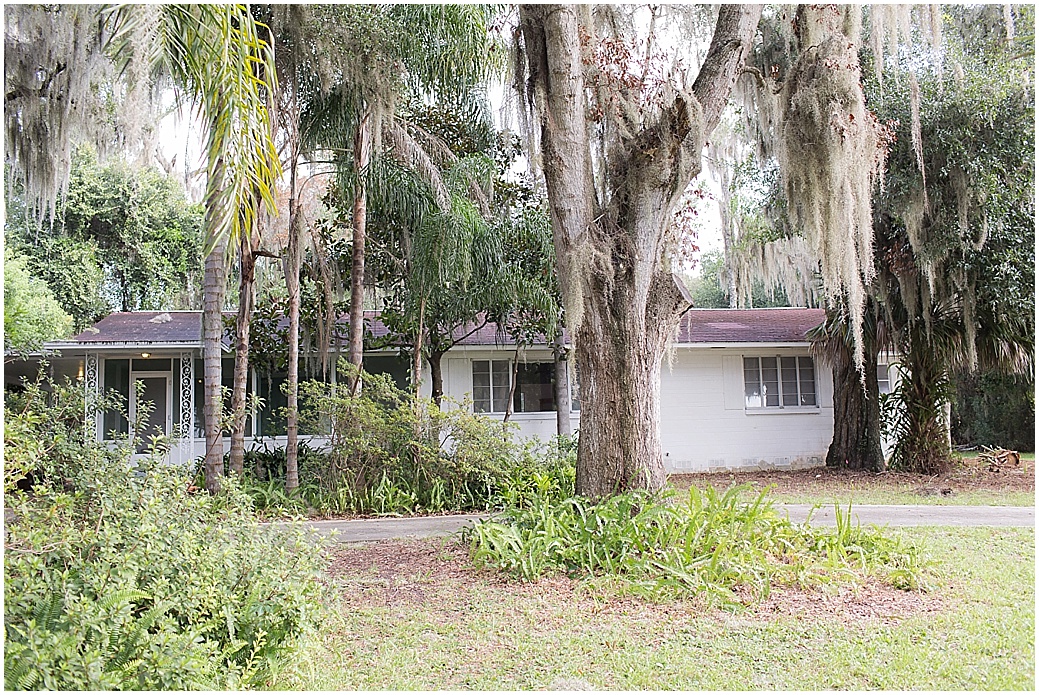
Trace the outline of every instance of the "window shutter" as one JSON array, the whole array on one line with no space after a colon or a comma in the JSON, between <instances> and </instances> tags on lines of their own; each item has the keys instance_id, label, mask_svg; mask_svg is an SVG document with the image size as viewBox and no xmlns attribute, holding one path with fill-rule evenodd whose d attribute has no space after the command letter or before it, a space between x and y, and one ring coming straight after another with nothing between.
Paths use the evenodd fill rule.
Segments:
<instances>
[{"instance_id":1,"label":"window shutter","mask_svg":"<svg viewBox=\"0 0 1039 695\"><path fill-rule=\"evenodd\" d=\"M743 367L742 357L738 355L723 356L723 377L724 409L729 410L744 410L744 401Z\"/></svg>"}]
</instances>

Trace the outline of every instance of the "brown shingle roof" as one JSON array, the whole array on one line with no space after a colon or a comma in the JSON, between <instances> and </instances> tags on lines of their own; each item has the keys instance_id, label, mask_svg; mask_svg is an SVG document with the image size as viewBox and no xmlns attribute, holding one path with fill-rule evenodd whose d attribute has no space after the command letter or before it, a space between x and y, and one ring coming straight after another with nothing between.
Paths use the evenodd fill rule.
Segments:
<instances>
[{"instance_id":1,"label":"brown shingle roof","mask_svg":"<svg viewBox=\"0 0 1039 695\"><path fill-rule=\"evenodd\" d=\"M824 313L821 309L784 308L743 310L723 309L692 309L683 316L680 326L678 342L682 344L715 343L781 343L804 342L806 332L823 321ZM116 343L178 343L199 344L201 340L201 311L172 311L168 312L115 312L69 341L83 344ZM459 342L463 345L497 345L495 324L487 324ZM387 335L388 331L375 312L365 312L366 328L376 338ZM345 336L348 317L342 316L340 333ZM471 328L456 330L456 337L468 333Z\"/></svg>"},{"instance_id":2,"label":"brown shingle roof","mask_svg":"<svg viewBox=\"0 0 1039 695\"><path fill-rule=\"evenodd\" d=\"M807 331L822 323L826 313L821 309L789 308L772 309L693 309L686 313L681 322L678 343L773 343L805 342Z\"/></svg>"},{"instance_id":3,"label":"brown shingle roof","mask_svg":"<svg viewBox=\"0 0 1039 695\"><path fill-rule=\"evenodd\" d=\"M70 339L71 342L88 343L112 343L133 342L156 343L199 343L201 339L201 311L174 311L166 312L156 311L154 312L119 312L108 315L96 324Z\"/></svg>"}]
</instances>

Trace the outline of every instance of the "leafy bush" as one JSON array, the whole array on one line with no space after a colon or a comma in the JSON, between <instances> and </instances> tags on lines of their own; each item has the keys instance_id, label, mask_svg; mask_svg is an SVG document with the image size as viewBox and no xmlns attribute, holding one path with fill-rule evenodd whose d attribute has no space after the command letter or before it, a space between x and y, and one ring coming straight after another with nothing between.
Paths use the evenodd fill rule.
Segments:
<instances>
[{"instance_id":1,"label":"leafy bush","mask_svg":"<svg viewBox=\"0 0 1039 695\"><path fill-rule=\"evenodd\" d=\"M295 639L320 619L317 577L321 557L299 530L258 525L248 500L229 479L221 496L189 493L187 472L161 463L156 456L133 463L129 441L111 449L86 437L82 420L48 418L48 411L73 412L69 399L82 400L82 391L50 385L30 385L25 393L8 396L4 442L15 451L21 469L32 465L52 470L28 492L6 489L6 531L4 583L5 619L5 687L9 689L228 689L261 684L292 649ZM53 474L60 459L76 456L77 464L60 476Z\"/></svg>"},{"instance_id":2,"label":"leafy bush","mask_svg":"<svg viewBox=\"0 0 1039 695\"><path fill-rule=\"evenodd\" d=\"M107 450L94 446L91 437L89 445L85 444L84 421L107 409L122 408L121 397L114 395L93 399L89 404L84 400L82 384L72 384L67 378L57 383L46 376L46 363L42 363L36 381L22 383L18 391L5 395L4 451L5 495L30 480L48 480L58 488L73 485L84 469L89 469L99 457L107 456Z\"/></svg>"},{"instance_id":3,"label":"leafy bush","mask_svg":"<svg viewBox=\"0 0 1039 695\"><path fill-rule=\"evenodd\" d=\"M657 497L644 493L625 493L594 503L576 496L559 502L546 501L523 509L508 509L497 519L477 522L470 532L471 557L478 567L491 567L528 581L552 572L620 581L623 591L657 599L690 594L704 594L723 603L736 604L748 590L753 598L766 598L773 583L805 585L837 579L858 570L881 572L890 583L905 588L916 585L920 577L916 550L874 528L863 529L850 523L850 513L839 510L836 529L817 529L781 518L763 492L750 504L739 503L744 486L731 488L721 495L709 486L704 492L692 487L684 505L671 496Z\"/></svg>"},{"instance_id":4,"label":"leafy bush","mask_svg":"<svg viewBox=\"0 0 1039 695\"><path fill-rule=\"evenodd\" d=\"M1034 378L1006 375L991 371L971 374L960 373L953 376L952 421L952 434L954 442L959 445L1000 447L1022 451L1035 451L1035 419Z\"/></svg>"},{"instance_id":5,"label":"leafy bush","mask_svg":"<svg viewBox=\"0 0 1039 695\"><path fill-rule=\"evenodd\" d=\"M323 514L365 513L380 514L482 510L527 504L532 499L552 495L560 499L573 495L575 448L572 440L556 440L547 445L537 441L514 442L515 424L495 421L471 412L469 402L441 410L431 402L397 388L389 376L366 374L362 391L353 395L347 385L310 382L301 385L302 418L311 431L324 431L330 439L326 452L300 449L300 496L291 496L271 477L254 476L251 470L278 471L280 480L284 470L284 452L264 451L247 460L245 488L261 511L279 513L299 513L312 509Z\"/></svg>"}]
</instances>

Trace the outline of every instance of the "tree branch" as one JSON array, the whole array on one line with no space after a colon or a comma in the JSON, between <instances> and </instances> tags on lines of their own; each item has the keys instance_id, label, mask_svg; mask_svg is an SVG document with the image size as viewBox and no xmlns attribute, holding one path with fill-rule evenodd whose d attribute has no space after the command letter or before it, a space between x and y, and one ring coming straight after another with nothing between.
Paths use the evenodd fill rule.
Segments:
<instances>
[{"instance_id":1,"label":"tree branch","mask_svg":"<svg viewBox=\"0 0 1039 695\"><path fill-rule=\"evenodd\" d=\"M737 78L741 74L762 10L762 5L722 5L710 47L702 67L691 90L703 109L704 129L706 133L711 132L717 124Z\"/></svg>"}]
</instances>

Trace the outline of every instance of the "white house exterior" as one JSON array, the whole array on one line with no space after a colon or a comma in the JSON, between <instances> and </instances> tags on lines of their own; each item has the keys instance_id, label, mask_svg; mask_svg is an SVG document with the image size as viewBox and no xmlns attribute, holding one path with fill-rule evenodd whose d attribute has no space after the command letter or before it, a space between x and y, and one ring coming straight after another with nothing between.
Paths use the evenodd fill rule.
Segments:
<instances>
[{"instance_id":1,"label":"white house exterior","mask_svg":"<svg viewBox=\"0 0 1039 695\"><path fill-rule=\"evenodd\" d=\"M692 309L684 316L672 353L661 370L661 437L666 468L672 473L765 468L796 468L823 465L833 428L833 387L830 367L811 358L805 333L823 320L822 310L793 308L748 310ZM46 344L51 373L81 380L86 395L112 389L127 395L130 382L143 381L144 397L156 404L148 425L151 432L171 435L170 461L185 462L204 456L205 443L201 426L201 312L136 312L112 314L72 339ZM472 399L473 408L491 418L503 418L510 391L514 393L511 421L517 423L521 436L548 438L557 432L552 382L555 372L550 346L541 343L517 351L514 345L496 343L494 328L485 327L472 333L442 357L444 394L454 400ZM274 419L262 412L254 414L248 426L249 446L285 446ZM100 440L127 429L126 421L109 412L88 424ZM387 351L366 353L366 366L373 371L396 371L399 378L406 368ZM5 388L37 371L37 359L6 362ZM275 409L281 397L276 380L253 373L250 384ZM375 315L368 315L365 326L376 338L387 332ZM571 383L574 403L571 418L575 431L580 427L580 407L575 383ZM228 384L233 355L225 345L225 380ZM519 359L516 389L512 389L513 360Z\"/></svg>"}]
</instances>

